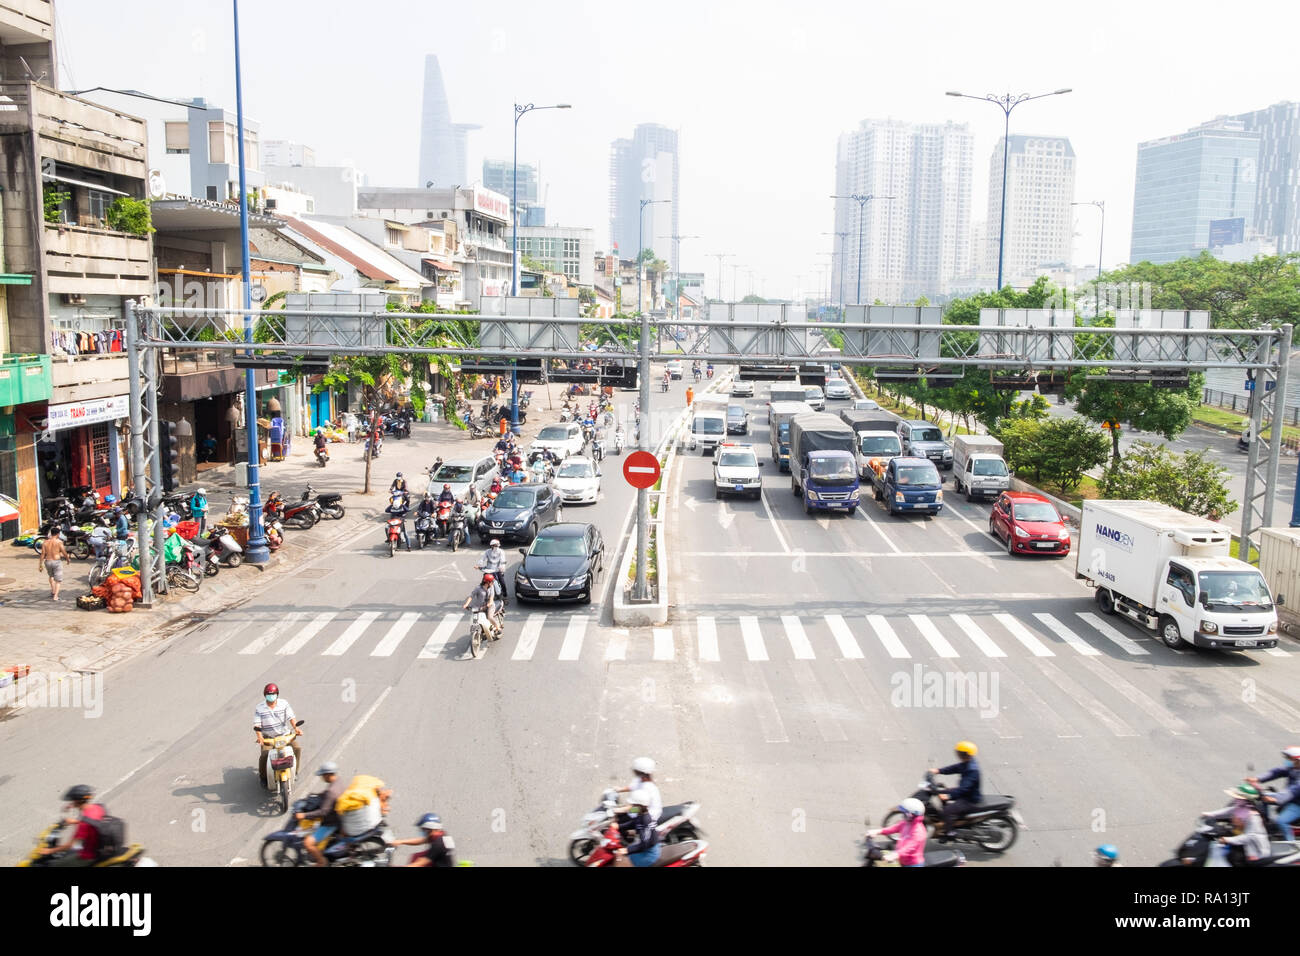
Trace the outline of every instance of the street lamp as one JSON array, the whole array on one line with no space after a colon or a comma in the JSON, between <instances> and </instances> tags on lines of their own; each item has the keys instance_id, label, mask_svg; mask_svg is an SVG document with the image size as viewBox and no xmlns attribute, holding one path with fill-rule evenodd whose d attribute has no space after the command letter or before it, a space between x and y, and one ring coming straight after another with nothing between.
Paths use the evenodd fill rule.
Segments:
<instances>
[{"instance_id":1,"label":"street lamp","mask_svg":"<svg viewBox=\"0 0 1300 956\"><path fill-rule=\"evenodd\" d=\"M676 284L674 295L674 315L680 321L679 309L680 305L680 240L702 238L697 235L672 235L655 237L658 239L665 239L675 242L673 259L677 266L675 277Z\"/></svg>"},{"instance_id":2,"label":"street lamp","mask_svg":"<svg viewBox=\"0 0 1300 956\"><path fill-rule=\"evenodd\" d=\"M643 251L643 220L645 206L652 204L664 204L671 203L671 200L640 199L638 238L638 255L637 259L638 271L638 314L642 313L642 291L644 282L642 257Z\"/></svg>"},{"instance_id":3,"label":"street lamp","mask_svg":"<svg viewBox=\"0 0 1300 956\"><path fill-rule=\"evenodd\" d=\"M517 103L514 106L514 150L512 170L511 224L512 228L512 260L511 265L512 275L511 296L518 296L518 278L519 272L518 239L517 190L518 124L521 117L530 111L544 109L571 109L571 104L560 104L549 106L537 106L531 103L522 105ZM514 435L520 434L519 417L517 367L512 359L512 374L511 429Z\"/></svg>"},{"instance_id":4,"label":"street lamp","mask_svg":"<svg viewBox=\"0 0 1300 956\"><path fill-rule=\"evenodd\" d=\"M859 206L858 223L857 289L856 298L857 304L861 304L862 254L863 224L866 203L876 199L892 199L897 198L892 196L883 196L852 194L850 195L831 195L831 199L848 199L858 202Z\"/></svg>"},{"instance_id":5,"label":"street lamp","mask_svg":"<svg viewBox=\"0 0 1300 956\"><path fill-rule=\"evenodd\" d=\"M1006 200L1006 186L1009 140L1009 118L1012 110L1022 103L1049 96L1060 95L1071 92L1071 88L1063 88L1037 95L1023 94L1016 95L1009 93L999 96L995 94L987 94L983 97L970 95L955 91L948 91L945 95L990 102L1002 109L1005 115L1004 134L1004 157L1002 179L997 286L998 291L1002 288L1003 274L1004 237Z\"/></svg>"},{"instance_id":6,"label":"street lamp","mask_svg":"<svg viewBox=\"0 0 1300 956\"><path fill-rule=\"evenodd\" d=\"M1099 239L1098 266L1098 285L1099 287L1102 274L1102 254L1104 239L1104 200L1096 200L1094 201L1086 201L1072 202L1071 206L1091 205L1099 209L1101 214L1099 230L1100 230ZM1099 297L1098 299L1098 309L1099 307Z\"/></svg>"},{"instance_id":7,"label":"street lamp","mask_svg":"<svg viewBox=\"0 0 1300 956\"><path fill-rule=\"evenodd\" d=\"M638 284L638 316L640 320L640 331L638 373L640 392L637 433L639 449L643 451L649 450L650 440L650 380L649 316L642 307L643 274L642 253L644 208L648 205L658 203L670 203L671 200L640 199L639 203L637 272ZM636 530L637 562L632 595L635 600L646 601L651 597L647 574L648 534L650 516L649 511L648 489L642 487L637 490L637 515Z\"/></svg>"},{"instance_id":8,"label":"street lamp","mask_svg":"<svg viewBox=\"0 0 1300 956\"><path fill-rule=\"evenodd\" d=\"M843 290L843 281L845 264L844 259L844 241L849 234L848 230L838 232L823 232L822 235L831 235L840 237L840 263L838 301L841 321L843 321L843 311L844 307Z\"/></svg>"},{"instance_id":9,"label":"street lamp","mask_svg":"<svg viewBox=\"0 0 1300 956\"><path fill-rule=\"evenodd\" d=\"M724 302L723 287L722 260L725 258L734 257L736 254L709 254L710 257L718 258L719 283L718 290L718 298L719 302Z\"/></svg>"}]
</instances>

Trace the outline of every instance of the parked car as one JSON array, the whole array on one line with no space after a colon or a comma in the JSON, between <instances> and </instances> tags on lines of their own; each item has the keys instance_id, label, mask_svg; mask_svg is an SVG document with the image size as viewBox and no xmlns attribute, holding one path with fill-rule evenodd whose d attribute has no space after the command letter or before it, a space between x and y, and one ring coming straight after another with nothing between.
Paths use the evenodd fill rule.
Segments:
<instances>
[{"instance_id":1,"label":"parked car","mask_svg":"<svg viewBox=\"0 0 1300 956\"><path fill-rule=\"evenodd\" d=\"M516 568L514 580L516 598L521 601L576 601L590 603L603 567L603 539L593 524L561 523L543 528L529 548L520 548L523 559Z\"/></svg>"},{"instance_id":2,"label":"parked car","mask_svg":"<svg viewBox=\"0 0 1300 956\"><path fill-rule=\"evenodd\" d=\"M827 381L825 389L825 398L830 399L843 400L850 399L852 396L848 382L840 378L832 378Z\"/></svg>"},{"instance_id":3,"label":"parked car","mask_svg":"<svg viewBox=\"0 0 1300 956\"><path fill-rule=\"evenodd\" d=\"M545 426L540 430L537 436L529 446L529 453L542 450L550 450L562 458L581 454L586 446L581 426L577 423L571 422Z\"/></svg>"},{"instance_id":4,"label":"parked car","mask_svg":"<svg viewBox=\"0 0 1300 956\"><path fill-rule=\"evenodd\" d=\"M1025 553L1069 555L1071 545L1069 531L1055 507L1044 496L1026 492L1005 491L1001 494L992 508L989 524L989 533L1006 545L1009 554Z\"/></svg>"},{"instance_id":5,"label":"parked car","mask_svg":"<svg viewBox=\"0 0 1300 956\"><path fill-rule=\"evenodd\" d=\"M727 407L726 430L728 434L748 434L749 422L749 416L742 404L731 404Z\"/></svg>"},{"instance_id":6,"label":"parked car","mask_svg":"<svg viewBox=\"0 0 1300 956\"><path fill-rule=\"evenodd\" d=\"M589 458L574 455L562 463L557 470L553 483L560 497L567 503L596 503L599 499L601 472Z\"/></svg>"},{"instance_id":7,"label":"parked car","mask_svg":"<svg viewBox=\"0 0 1300 956\"><path fill-rule=\"evenodd\" d=\"M472 487L476 498L481 497L489 488L497 467L494 456L489 455L471 459L461 459L445 462L430 476L429 489L435 497L440 493L444 484L450 484L452 493L460 500L465 500Z\"/></svg>"},{"instance_id":8,"label":"parked car","mask_svg":"<svg viewBox=\"0 0 1300 956\"><path fill-rule=\"evenodd\" d=\"M480 541L485 544L493 537L531 542L542 527L560 520L562 516L562 504L560 498L549 485L538 483L525 483L504 488L484 516L484 521L479 530Z\"/></svg>"},{"instance_id":9,"label":"parked car","mask_svg":"<svg viewBox=\"0 0 1300 956\"><path fill-rule=\"evenodd\" d=\"M754 394L754 385L752 381L748 381L736 379L732 384L730 393L732 397L752 397Z\"/></svg>"}]
</instances>

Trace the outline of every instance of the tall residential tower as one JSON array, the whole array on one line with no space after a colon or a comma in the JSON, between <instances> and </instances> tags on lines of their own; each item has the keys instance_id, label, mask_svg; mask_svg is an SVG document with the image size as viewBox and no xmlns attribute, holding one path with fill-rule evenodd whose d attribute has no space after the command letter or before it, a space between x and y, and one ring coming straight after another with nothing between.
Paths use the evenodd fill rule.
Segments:
<instances>
[{"instance_id":1,"label":"tall residential tower","mask_svg":"<svg viewBox=\"0 0 1300 956\"><path fill-rule=\"evenodd\" d=\"M1045 269L1069 271L1072 260L1073 220L1071 206L1074 197L1075 175L1075 155L1068 138L1014 135L1009 138L1006 166L1007 201L1005 208L1005 225L1000 234L998 225L1002 220L1002 187L1004 160L1004 142L1000 137L989 160L987 274L996 276L998 271L999 235L1003 235L1003 285L1028 285Z\"/></svg>"},{"instance_id":2,"label":"tall residential tower","mask_svg":"<svg viewBox=\"0 0 1300 956\"><path fill-rule=\"evenodd\" d=\"M610 242L617 247L620 258L635 259L639 245L637 232L641 200L670 200L671 204L647 205L644 214L644 226L641 238L644 248L654 248L659 258L669 262L673 273L679 272L675 243L662 237L677 235L679 218L678 187L679 178L678 137L676 131L654 124L643 124L636 127L631 139L617 139L611 145L610 172Z\"/></svg>"}]
</instances>

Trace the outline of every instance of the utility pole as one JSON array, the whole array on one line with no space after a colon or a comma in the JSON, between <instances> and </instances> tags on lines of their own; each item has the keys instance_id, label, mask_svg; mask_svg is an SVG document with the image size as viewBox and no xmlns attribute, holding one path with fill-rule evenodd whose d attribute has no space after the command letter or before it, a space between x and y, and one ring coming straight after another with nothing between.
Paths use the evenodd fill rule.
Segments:
<instances>
[{"instance_id":1,"label":"utility pole","mask_svg":"<svg viewBox=\"0 0 1300 956\"><path fill-rule=\"evenodd\" d=\"M650 384L649 316L642 307L641 295L643 286L642 242L644 209L648 205L658 203L670 203L672 200L653 200L641 199L639 214L637 270L638 292L638 311L641 325L639 349L640 406L637 430L639 450L649 451L650 433ZM650 594L647 575L649 515L648 488L639 488L637 492L637 556L633 600L650 601Z\"/></svg>"},{"instance_id":2,"label":"utility pole","mask_svg":"<svg viewBox=\"0 0 1300 956\"><path fill-rule=\"evenodd\" d=\"M721 302L725 301L723 294L723 284L722 261L725 258L732 257L736 254L709 254L709 256L718 259L719 284L718 289L718 300Z\"/></svg>"},{"instance_id":3,"label":"utility pole","mask_svg":"<svg viewBox=\"0 0 1300 956\"><path fill-rule=\"evenodd\" d=\"M857 304L862 304L862 258L863 226L866 204L877 199L884 199L893 200L895 196L884 196L853 194L849 195L833 195L829 198L838 199L849 199L857 202L859 206L858 215L858 245L857 268L857 291L856 296Z\"/></svg>"}]
</instances>

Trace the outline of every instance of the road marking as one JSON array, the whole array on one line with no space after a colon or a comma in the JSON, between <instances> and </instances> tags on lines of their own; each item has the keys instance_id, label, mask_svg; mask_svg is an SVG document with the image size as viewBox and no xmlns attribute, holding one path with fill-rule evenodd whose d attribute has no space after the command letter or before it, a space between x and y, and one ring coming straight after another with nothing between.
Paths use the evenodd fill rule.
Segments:
<instances>
[{"instance_id":1,"label":"road marking","mask_svg":"<svg viewBox=\"0 0 1300 956\"><path fill-rule=\"evenodd\" d=\"M1035 612L1033 616L1079 653L1086 656L1096 656L1101 653L1098 649L1093 647L1064 625L1051 614Z\"/></svg>"},{"instance_id":2,"label":"road marking","mask_svg":"<svg viewBox=\"0 0 1300 956\"><path fill-rule=\"evenodd\" d=\"M614 630L607 645L604 659L608 661L619 660L626 660L629 633L627 629L620 628Z\"/></svg>"},{"instance_id":3,"label":"road marking","mask_svg":"<svg viewBox=\"0 0 1300 956\"><path fill-rule=\"evenodd\" d=\"M1040 641L1012 615L1005 613L994 613L994 617L999 623L1036 656L1043 657L1054 656L1054 652Z\"/></svg>"},{"instance_id":4,"label":"road marking","mask_svg":"<svg viewBox=\"0 0 1300 956\"><path fill-rule=\"evenodd\" d=\"M1039 671L1079 705L1109 729L1114 736L1134 737L1138 734L1115 714L1095 699L1093 695L1065 675L1050 662L1044 660L1038 664ZM1090 649L1095 653L1099 653L1094 649Z\"/></svg>"},{"instance_id":5,"label":"road marking","mask_svg":"<svg viewBox=\"0 0 1300 956\"><path fill-rule=\"evenodd\" d=\"M782 616L781 619L783 624L795 658L799 660L810 660L815 659L815 654L798 617L792 616Z\"/></svg>"},{"instance_id":6,"label":"road marking","mask_svg":"<svg viewBox=\"0 0 1300 956\"><path fill-rule=\"evenodd\" d=\"M521 631L519 640L512 654L512 660L531 660L536 649L544 622L547 616L543 613L532 613L528 617Z\"/></svg>"},{"instance_id":7,"label":"road marking","mask_svg":"<svg viewBox=\"0 0 1300 956\"><path fill-rule=\"evenodd\" d=\"M767 501L766 489L765 487L760 495L760 500L762 504L774 531L783 549L783 553L787 556L790 552L790 548L780 530L773 513ZM715 556L734 556L734 552L722 552ZM781 554L777 552L773 554Z\"/></svg>"},{"instance_id":8,"label":"road marking","mask_svg":"<svg viewBox=\"0 0 1300 956\"><path fill-rule=\"evenodd\" d=\"M669 628L655 628L653 632L654 646L653 659L657 661L669 661L674 659L673 631Z\"/></svg>"},{"instance_id":9,"label":"road marking","mask_svg":"<svg viewBox=\"0 0 1300 956\"><path fill-rule=\"evenodd\" d=\"M789 739L773 699L771 691L760 668L746 667L746 678L749 685L751 699L761 731L767 743L787 743Z\"/></svg>"},{"instance_id":10,"label":"road marking","mask_svg":"<svg viewBox=\"0 0 1300 956\"><path fill-rule=\"evenodd\" d=\"M930 619L926 615L911 614L907 616L921 633L940 657L954 658L959 656L958 652L942 635Z\"/></svg>"},{"instance_id":11,"label":"road marking","mask_svg":"<svg viewBox=\"0 0 1300 956\"><path fill-rule=\"evenodd\" d=\"M580 655L589 617L585 615L578 615L569 619L564 640L558 656L558 660L578 660Z\"/></svg>"},{"instance_id":12,"label":"road marking","mask_svg":"<svg viewBox=\"0 0 1300 956\"><path fill-rule=\"evenodd\" d=\"M700 661L709 662L716 662L720 661L717 638L715 619L711 617L699 617L696 621L696 627L697 641Z\"/></svg>"},{"instance_id":13,"label":"road marking","mask_svg":"<svg viewBox=\"0 0 1300 956\"><path fill-rule=\"evenodd\" d=\"M334 754L336 763L348 745L376 711L393 689L390 684L381 694L374 704L370 707L362 718L352 729L335 750Z\"/></svg>"},{"instance_id":14,"label":"road marking","mask_svg":"<svg viewBox=\"0 0 1300 956\"><path fill-rule=\"evenodd\" d=\"M1006 657L1005 653L992 640L967 614L953 614L949 616L967 635L987 657Z\"/></svg>"},{"instance_id":15,"label":"road marking","mask_svg":"<svg viewBox=\"0 0 1300 956\"><path fill-rule=\"evenodd\" d=\"M1266 649L1266 653L1272 656L1279 657L1287 657L1291 656L1290 653L1279 648L1270 648Z\"/></svg>"},{"instance_id":16,"label":"road marking","mask_svg":"<svg viewBox=\"0 0 1300 956\"><path fill-rule=\"evenodd\" d=\"M1113 669L1096 661L1087 660L1080 662L1093 671L1100 680L1112 687L1121 695L1142 710L1162 727L1175 735L1193 735L1197 733L1175 714L1149 697L1132 684L1121 677Z\"/></svg>"},{"instance_id":17,"label":"road marking","mask_svg":"<svg viewBox=\"0 0 1300 956\"><path fill-rule=\"evenodd\" d=\"M418 655L416 659L437 659L441 657L445 648L455 633L463 616L461 612L446 613L431 635Z\"/></svg>"},{"instance_id":18,"label":"road marking","mask_svg":"<svg viewBox=\"0 0 1300 956\"><path fill-rule=\"evenodd\" d=\"M390 628L387 634L372 651L370 656L377 657L386 657L391 655L401 641L420 618L420 612L405 612Z\"/></svg>"},{"instance_id":19,"label":"road marking","mask_svg":"<svg viewBox=\"0 0 1300 956\"><path fill-rule=\"evenodd\" d=\"M276 655L289 655L297 652L312 638L327 626L337 615L337 611L319 613L315 618L277 650Z\"/></svg>"},{"instance_id":20,"label":"road marking","mask_svg":"<svg viewBox=\"0 0 1300 956\"><path fill-rule=\"evenodd\" d=\"M1077 612L1075 615L1087 623L1108 639L1123 649L1129 654L1137 656L1150 654L1148 650L1140 646L1128 637L1120 633L1108 623L1089 612Z\"/></svg>"},{"instance_id":21,"label":"road marking","mask_svg":"<svg viewBox=\"0 0 1300 956\"><path fill-rule=\"evenodd\" d=\"M911 658L910 654L897 636L891 625L883 615L868 615L867 620L881 643L892 658L899 659Z\"/></svg>"},{"instance_id":22,"label":"road marking","mask_svg":"<svg viewBox=\"0 0 1300 956\"><path fill-rule=\"evenodd\" d=\"M981 535L987 538L987 528L982 528L965 515L953 504L945 502L947 511L954 515L964 522ZM999 553L997 551L983 552L989 554ZM956 496L954 491L954 498Z\"/></svg>"},{"instance_id":23,"label":"road marking","mask_svg":"<svg viewBox=\"0 0 1300 956\"><path fill-rule=\"evenodd\" d=\"M769 660L758 624L757 618L752 616L742 616L739 620L747 656L750 661L765 661Z\"/></svg>"},{"instance_id":24,"label":"road marking","mask_svg":"<svg viewBox=\"0 0 1300 956\"><path fill-rule=\"evenodd\" d=\"M273 642L305 616L305 612L291 612L265 629L260 636L256 638L238 652L243 655L257 654L269 647Z\"/></svg>"},{"instance_id":25,"label":"road marking","mask_svg":"<svg viewBox=\"0 0 1300 956\"><path fill-rule=\"evenodd\" d=\"M198 652L202 654L211 654L232 638L236 632L233 628L225 633L223 637L210 638L199 646Z\"/></svg>"},{"instance_id":26,"label":"road marking","mask_svg":"<svg viewBox=\"0 0 1300 956\"><path fill-rule=\"evenodd\" d=\"M345 631L337 640L322 652L322 656L339 656L346 652L368 627L375 620L380 617L382 612L376 611L369 611L361 614Z\"/></svg>"},{"instance_id":27,"label":"road marking","mask_svg":"<svg viewBox=\"0 0 1300 956\"><path fill-rule=\"evenodd\" d=\"M846 659L862 659L864 655L843 617L839 615L825 615L825 619L839 648L842 657Z\"/></svg>"},{"instance_id":28,"label":"road marking","mask_svg":"<svg viewBox=\"0 0 1300 956\"><path fill-rule=\"evenodd\" d=\"M800 557L829 558L932 558L965 557L987 559L992 552L983 552L967 550L951 551L923 551L905 552L897 550L885 552L865 551L845 551L823 552L799 551ZM686 557L728 558L734 560L737 551L684 551L679 553ZM788 558L792 552L787 551L743 551L744 558Z\"/></svg>"},{"instance_id":29,"label":"road marking","mask_svg":"<svg viewBox=\"0 0 1300 956\"><path fill-rule=\"evenodd\" d=\"M901 549L886 535L884 531L866 512L866 506L861 506L854 512L860 517L868 523L881 537L884 541L891 549L891 553L896 554L902 554Z\"/></svg>"}]
</instances>

